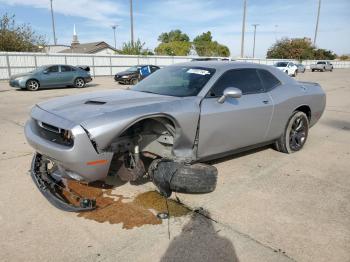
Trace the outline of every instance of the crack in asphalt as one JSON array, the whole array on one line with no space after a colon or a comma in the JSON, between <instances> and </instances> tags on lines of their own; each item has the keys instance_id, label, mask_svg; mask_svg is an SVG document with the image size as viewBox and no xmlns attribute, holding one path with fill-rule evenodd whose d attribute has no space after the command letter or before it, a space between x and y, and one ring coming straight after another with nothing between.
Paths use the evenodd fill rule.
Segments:
<instances>
[{"instance_id":1,"label":"crack in asphalt","mask_svg":"<svg viewBox=\"0 0 350 262\"><path fill-rule=\"evenodd\" d=\"M23 127L25 126L20 123L13 120L5 119L6 118L1 118L1 120L6 121L10 123L14 124L20 127L25 128Z\"/></svg>"},{"instance_id":2,"label":"crack in asphalt","mask_svg":"<svg viewBox=\"0 0 350 262\"><path fill-rule=\"evenodd\" d=\"M18 158L30 155L34 154L32 153L26 153L24 154L15 156L1 159L0 160L1 161L9 160Z\"/></svg>"},{"instance_id":3,"label":"crack in asphalt","mask_svg":"<svg viewBox=\"0 0 350 262\"><path fill-rule=\"evenodd\" d=\"M255 243L276 253L292 261L297 262L297 260L286 254L283 250L272 247L258 240L251 236L236 229L229 225L222 222L202 213L201 214L201 209L195 208L197 209L192 208L188 205L184 203L177 197L177 200L179 204L183 205L183 206L191 211L200 215L206 219L218 224L227 229L234 232L239 235L254 242Z\"/></svg>"}]
</instances>

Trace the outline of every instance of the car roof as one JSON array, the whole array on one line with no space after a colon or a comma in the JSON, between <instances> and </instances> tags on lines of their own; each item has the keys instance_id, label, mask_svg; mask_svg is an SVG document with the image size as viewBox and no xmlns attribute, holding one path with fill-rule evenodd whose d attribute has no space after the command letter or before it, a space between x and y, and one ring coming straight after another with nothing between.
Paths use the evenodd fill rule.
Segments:
<instances>
[{"instance_id":1,"label":"car roof","mask_svg":"<svg viewBox=\"0 0 350 262\"><path fill-rule=\"evenodd\" d=\"M272 66L248 62L230 61L192 61L194 62L189 62L174 64L170 66L176 66L199 67L203 67L212 68L217 70L221 70L243 68L259 68L264 69L269 68Z\"/></svg>"}]
</instances>

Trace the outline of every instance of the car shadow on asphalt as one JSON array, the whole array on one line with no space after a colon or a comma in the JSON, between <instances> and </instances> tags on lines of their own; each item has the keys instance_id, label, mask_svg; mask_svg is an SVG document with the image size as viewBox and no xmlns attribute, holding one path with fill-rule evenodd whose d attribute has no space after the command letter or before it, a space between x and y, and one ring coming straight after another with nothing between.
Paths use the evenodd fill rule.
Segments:
<instances>
[{"instance_id":1,"label":"car shadow on asphalt","mask_svg":"<svg viewBox=\"0 0 350 262\"><path fill-rule=\"evenodd\" d=\"M261 147L252 149L238 153L233 153L230 155L213 160L208 161L205 163L212 165L219 164L223 162L229 161L238 158L243 157L248 155L253 154L270 149L274 146L271 145Z\"/></svg>"},{"instance_id":2,"label":"car shadow on asphalt","mask_svg":"<svg viewBox=\"0 0 350 262\"><path fill-rule=\"evenodd\" d=\"M238 262L239 260L236 254L235 249L231 241L224 237L219 235L220 230L215 229L214 225L214 221L210 219L210 212L201 210L203 211L192 213L190 221L183 227L181 233L173 239L161 259L160 262L179 261L192 261L190 262L199 261L203 262L210 261L225 261Z\"/></svg>"}]
</instances>

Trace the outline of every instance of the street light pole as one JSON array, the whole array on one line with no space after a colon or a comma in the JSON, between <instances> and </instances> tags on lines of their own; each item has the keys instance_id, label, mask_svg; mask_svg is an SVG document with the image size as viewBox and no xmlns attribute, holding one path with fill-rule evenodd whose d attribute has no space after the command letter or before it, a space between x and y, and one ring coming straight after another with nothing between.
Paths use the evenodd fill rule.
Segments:
<instances>
[{"instance_id":1,"label":"street light pole","mask_svg":"<svg viewBox=\"0 0 350 262\"><path fill-rule=\"evenodd\" d=\"M119 25L112 25L112 27L114 34L114 47L116 50L116 27Z\"/></svg>"},{"instance_id":2,"label":"street light pole","mask_svg":"<svg viewBox=\"0 0 350 262\"><path fill-rule=\"evenodd\" d=\"M242 28L241 45L241 58L243 58L244 54L244 40L245 28L246 12L246 0L243 0L243 15Z\"/></svg>"},{"instance_id":3,"label":"street light pole","mask_svg":"<svg viewBox=\"0 0 350 262\"><path fill-rule=\"evenodd\" d=\"M256 36L256 27L260 25L258 24L252 24L252 25L254 28L254 33L253 48L253 58L255 58L255 50Z\"/></svg>"},{"instance_id":4,"label":"street light pole","mask_svg":"<svg viewBox=\"0 0 350 262\"><path fill-rule=\"evenodd\" d=\"M54 17L53 6L52 1L54 0L50 0L51 11L52 27L53 31L54 45L57 45L57 42L55 30L55 26Z\"/></svg>"},{"instance_id":5,"label":"street light pole","mask_svg":"<svg viewBox=\"0 0 350 262\"><path fill-rule=\"evenodd\" d=\"M318 5L318 9L317 18L315 31L313 44L315 45L316 43L317 34L318 30L319 20L320 12L321 4L321 0L319 0Z\"/></svg>"},{"instance_id":6,"label":"street light pole","mask_svg":"<svg viewBox=\"0 0 350 262\"><path fill-rule=\"evenodd\" d=\"M133 47L134 44L134 35L133 20L133 4L132 0L130 0L130 23L131 29L130 27L131 31L131 43Z\"/></svg>"}]
</instances>

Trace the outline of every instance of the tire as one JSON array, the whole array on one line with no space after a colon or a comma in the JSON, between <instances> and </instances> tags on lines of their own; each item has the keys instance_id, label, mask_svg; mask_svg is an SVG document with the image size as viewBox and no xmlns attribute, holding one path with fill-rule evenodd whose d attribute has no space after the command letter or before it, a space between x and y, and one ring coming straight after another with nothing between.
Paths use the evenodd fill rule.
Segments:
<instances>
[{"instance_id":1,"label":"tire","mask_svg":"<svg viewBox=\"0 0 350 262\"><path fill-rule=\"evenodd\" d=\"M310 71L314 72L316 70L313 69Z\"/></svg>"},{"instance_id":2,"label":"tire","mask_svg":"<svg viewBox=\"0 0 350 262\"><path fill-rule=\"evenodd\" d=\"M174 190L174 192L189 193L208 193L214 191L216 187L218 170L214 166L198 163L191 165L181 163L167 160L158 159L153 161L150 166L149 173L151 179L158 189L161 194L167 197L169 197Z\"/></svg>"},{"instance_id":3,"label":"tire","mask_svg":"<svg viewBox=\"0 0 350 262\"><path fill-rule=\"evenodd\" d=\"M331 67L330 72L333 72L333 67Z\"/></svg>"},{"instance_id":4,"label":"tire","mask_svg":"<svg viewBox=\"0 0 350 262\"><path fill-rule=\"evenodd\" d=\"M84 88L86 83L85 84L85 80L83 78L79 77L75 79L74 82L74 87L79 88Z\"/></svg>"},{"instance_id":5,"label":"tire","mask_svg":"<svg viewBox=\"0 0 350 262\"><path fill-rule=\"evenodd\" d=\"M305 144L308 136L309 126L309 122L308 118L306 114L300 111L295 111L289 119L286 126L285 130L281 137L275 142L275 146L276 150L285 153L290 154L301 150Z\"/></svg>"},{"instance_id":6,"label":"tire","mask_svg":"<svg viewBox=\"0 0 350 262\"><path fill-rule=\"evenodd\" d=\"M30 91L37 91L39 89L40 85L39 81L38 81L34 79L31 79L27 81L26 84L26 89Z\"/></svg>"},{"instance_id":7,"label":"tire","mask_svg":"<svg viewBox=\"0 0 350 262\"><path fill-rule=\"evenodd\" d=\"M289 75L289 72L287 71L284 72L288 75Z\"/></svg>"},{"instance_id":8,"label":"tire","mask_svg":"<svg viewBox=\"0 0 350 262\"><path fill-rule=\"evenodd\" d=\"M326 69L324 67L321 71L321 72L325 72Z\"/></svg>"},{"instance_id":9,"label":"tire","mask_svg":"<svg viewBox=\"0 0 350 262\"><path fill-rule=\"evenodd\" d=\"M293 73L293 77L296 77L298 72L298 70L295 70L294 75Z\"/></svg>"},{"instance_id":10,"label":"tire","mask_svg":"<svg viewBox=\"0 0 350 262\"><path fill-rule=\"evenodd\" d=\"M133 79L129 82L133 85L135 85L140 81L136 78Z\"/></svg>"}]
</instances>

